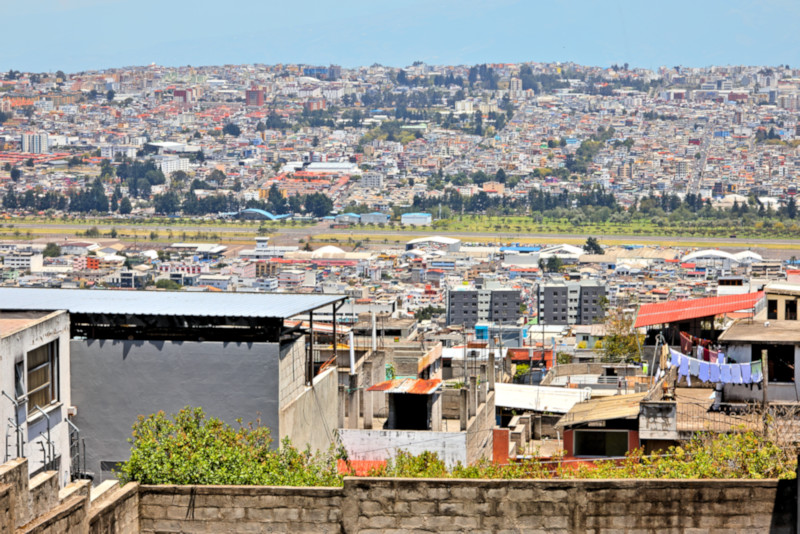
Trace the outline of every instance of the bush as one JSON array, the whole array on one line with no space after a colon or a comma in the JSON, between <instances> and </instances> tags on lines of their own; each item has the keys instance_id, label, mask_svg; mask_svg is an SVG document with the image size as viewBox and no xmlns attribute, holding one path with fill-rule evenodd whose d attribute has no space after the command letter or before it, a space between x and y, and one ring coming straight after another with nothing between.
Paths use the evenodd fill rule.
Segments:
<instances>
[{"instance_id":1,"label":"bush","mask_svg":"<svg viewBox=\"0 0 800 534\"><path fill-rule=\"evenodd\" d=\"M271 430L258 422L243 424L238 420L239 428L235 429L217 418L207 417L201 408L186 407L169 418L162 412L145 417L140 415L133 427L131 456L129 460L121 464L117 472L122 482L137 481L144 484L250 485L339 486L343 481L337 471L336 458L332 452L313 454L310 450L300 451L284 440L279 449L272 448Z\"/></svg>"}]
</instances>

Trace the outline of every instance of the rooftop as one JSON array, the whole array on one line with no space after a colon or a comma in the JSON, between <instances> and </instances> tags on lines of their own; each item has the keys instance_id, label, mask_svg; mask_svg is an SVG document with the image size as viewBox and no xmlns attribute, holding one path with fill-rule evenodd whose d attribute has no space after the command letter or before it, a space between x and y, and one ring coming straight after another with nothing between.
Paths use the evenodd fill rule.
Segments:
<instances>
[{"instance_id":1,"label":"rooftop","mask_svg":"<svg viewBox=\"0 0 800 534\"><path fill-rule=\"evenodd\" d=\"M772 320L765 322L748 319L739 319L719 336L719 341L725 343L733 343L768 342L772 344L791 344L800 343L800 322L793 320Z\"/></svg>"},{"instance_id":2,"label":"rooftop","mask_svg":"<svg viewBox=\"0 0 800 534\"><path fill-rule=\"evenodd\" d=\"M26 310L35 311L66 310L71 313L92 314L211 316L287 318L344 300L346 296L314 294L272 294L142 291L124 291L26 288L0 288L0 310Z\"/></svg>"}]
</instances>

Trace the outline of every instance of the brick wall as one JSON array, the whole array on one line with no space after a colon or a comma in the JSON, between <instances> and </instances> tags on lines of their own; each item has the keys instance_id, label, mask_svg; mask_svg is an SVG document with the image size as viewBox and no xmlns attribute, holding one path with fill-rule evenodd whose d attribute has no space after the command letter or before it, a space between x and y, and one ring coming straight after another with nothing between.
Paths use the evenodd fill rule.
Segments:
<instances>
[{"instance_id":1,"label":"brick wall","mask_svg":"<svg viewBox=\"0 0 800 534\"><path fill-rule=\"evenodd\" d=\"M75 493L64 497L54 509L18 529L16 534L113 534L198 533L310 532L328 534L367 534L412 532L531 532L601 534L653 534L665 532L686 534L795 533L797 502L797 481L755 480L487 480L347 478L343 488L311 488L232 486L139 486L132 484L110 490L90 504L87 495ZM0 485L0 532L14 532L8 527L16 500L11 484Z\"/></svg>"},{"instance_id":2,"label":"brick wall","mask_svg":"<svg viewBox=\"0 0 800 534\"><path fill-rule=\"evenodd\" d=\"M731 481L597 480L588 481L478 480L389 479L348 479L345 483L346 505L343 515L344 532L366 534L412 530L416 532L529 532L605 534L637 534L670 532L692 534L732 534L740 532L794 532L796 500L796 481Z\"/></svg>"},{"instance_id":3,"label":"brick wall","mask_svg":"<svg viewBox=\"0 0 800 534\"><path fill-rule=\"evenodd\" d=\"M306 361L305 337L302 337L290 345L283 347L280 354L279 373L279 408L283 408L287 405L299 395L305 387Z\"/></svg>"},{"instance_id":4,"label":"brick wall","mask_svg":"<svg viewBox=\"0 0 800 534\"><path fill-rule=\"evenodd\" d=\"M5 484L0 484L0 532L11 532L15 529L14 510L14 496L12 486Z\"/></svg>"},{"instance_id":5,"label":"brick wall","mask_svg":"<svg viewBox=\"0 0 800 534\"><path fill-rule=\"evenodd\" d=\"M323 534L341 533L341 520L343 493L342 488L311 488L232 486L140 486L140 534L154 534L158 532L202 533L219 532L313 532Z\"/></svg>"},{"instance_id":6,"label":"brick wall","mask_svg":"<svg viewBox=\"0 0 800 534\"><path fill-rule=\"evenodd\" d=\"M5 484L11 485L11 490L13 497L15 524L19 526L26 523L30 520L30 513L28 500L29 490L28 464L26 459L22 458L8 461L4 464L0 465L0 485Z\"/></svg>"},{"instance_id":7,"label":"brick wall","mask_svg":"<svg viewBox=\"0 0 800 534\"><path fill-rule=\"evenodd\" d=\"M138 534L140 530L139 505L139 487L137 483L131 483L121 487L117 486L101 498L91 504L88 521L89 525L88 530L89 534Z\"/></svg>"}]
</instances>

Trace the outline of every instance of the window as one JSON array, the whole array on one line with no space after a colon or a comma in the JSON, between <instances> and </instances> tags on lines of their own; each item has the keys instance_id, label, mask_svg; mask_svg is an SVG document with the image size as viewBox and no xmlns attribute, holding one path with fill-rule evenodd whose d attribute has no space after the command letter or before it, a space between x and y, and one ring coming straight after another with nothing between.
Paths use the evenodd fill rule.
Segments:
<instances>
[{"instance_id":1,"label":"window","mask_svg":"<svg viewBox=\"0 0 800 534\"><path fill-rule=\"evenodd\" d=\"M785 320L797 320L797 301L793 300L786 300L785 303Z\"/></svg>"},{"instance_id":2,"label":"window","mask_svg":"<svg viewBox=\"0 0 800 534\"><path fill-rule=\"evenodd\" d=\"M773 320L777 320L778 308L778 301L770 298L767 302L767 319Z\"/></svg>"},{"instance_id":3,"label":"window","mask_svg":"<svg viewBox=\"0 0 800 534\"><path fill-rule=\"evenodd\" d=\"M58 356L57 340L27 353L27 380L28 412L32 413L37 405L43 408L58 399L58 370L57 366Z\"/></svg>"}]
</instances>

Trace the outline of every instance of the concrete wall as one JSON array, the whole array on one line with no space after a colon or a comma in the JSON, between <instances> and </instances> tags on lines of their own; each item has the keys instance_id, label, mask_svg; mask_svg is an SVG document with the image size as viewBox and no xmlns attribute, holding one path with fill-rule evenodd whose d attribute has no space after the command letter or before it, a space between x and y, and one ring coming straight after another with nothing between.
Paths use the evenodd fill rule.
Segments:
<instances>
[{"instance_id":1,"label":"concrete wall","mask_svg":"<svg viewBox=\"0 0 800 534\"><path fill-rule=\"evenodd\" d=\"M208 415L219 417L232 425L238 417L250 421L260 417L263 424L272 428L274 437L279 434L278 413L279 348L277 344L256 343L127 341L89 339L71 341L73 400L78 412L74 420L86 442L87 469L95 473L95 483L112 476L111 472L101 470L101 462L125 461L129 457L131 427L140 414L147 415L162 410L171 415L187 405L203 407Z\"/></svg>"},{"instance_id":2,"label":"concrete wall","mask_svg":"<svg viewBox=\"0 0 800 534\"><path fill-rule=\"evenodd\" d=\"M709 480L454 480L411 479L346 479L345 486L344 532L375 533L393 529L421 532L527 532L612 534L656 533L729 534L740 532L794 532L796 499L796 481L754 480L721 481Z\"/></svg>"},{"instance_id":3,"label":"concrete wall","mask_svg":"<svg viewBox=\"0 0 800 534\"><path fill-rule=\"evenodd\" d=\"M485 403L479 405L475 416L469 420L467 428L467 463L471 464L476 462L482 458L491 459L493 448L492 440L493 436L493 430L495 426L495 392L492 391L488 393Z\"/></svg>"},{"instance_id":4,"label":"concrete wall","mask_svg":"<svg viewBox=\"0 0 800 534\"><path fill-rule=\"evenodd\" d=\"M50 418L50 438L55 446L55 456L60 458L59 483L63 486L69 481L70 465L68 425L63 421L66 417L66 408L71 405L70 372L69 318L65 312L60 311L47 314L40 314L36 312L3 313L4 317L17 315L21 318L30 317L33 322L36 315L43 315L40 319L22 330L0 337L0 389L13 397L15 392L15 364L20 361L26 366L26 356L28 352L54 341L58 342L59 359L57 380L59 389L58 402L44 407ZM4 397L0 397L0 418L4 429L8 426L8 420L18 420L22 429L24 446L21 454L30 458L27 466L31 474L44 468L44 460L40 445L44 440L47 424L44 417L37 412L29 414L27 405L23 404L16 415L13 403ZM0 456L0 460L7 461L17 456L16 432L8 428L2 443L4 456Z\"/></svg>"},{"instance_id":5,"label":"concrete wall","mask_svg":"<svg viewBox=\"0 0 800 534\"><path fill-rule=\"evenodd\" d=\"M300 532L330 534L341 532L341 519L344 491L340 488L308 488L241 486L142 486L140 494L140 534L173 533L215 533Z\"/></svg>"},{"instance_id":6,"label":"concrete wall","mask_svg":"<svg viewBox=\"0 0 800 534\"><path fill-rule=\"evenodd\" d=\"M367 534L412 532L529 532L605 534L653 534L667 532L679 534L794 533L797 519L797 480L521 480L350 478L346 478L342 488L305 488L249 486L115 486L90 500L86 492L63 490L58 504L51 510L19 527L16 534L98 534L213 533L297 532ZM0 532L15 532L9 525L19 502L28 503L27 492L19 499L13 484L0 482ZM0 473L26 473L27 467L24 460L0 467Z\"/></svg>"},{"instance_id":7,"label":"concrete wall","mask_svg":"<svg viewBox=\"0 0 800 534\"><path fill-rule=\"evenodd\" d=\"M327 450L332 442L338 423L337 417L338 411L338 391L337 370L332 367L313 379L313 387L304 386L302 390L295 391L297 397L286 405L282 405L279 414L279 438L289 437L295 446L303 449L307 444L313 450Z\"/></svg>"}]
</instances>

